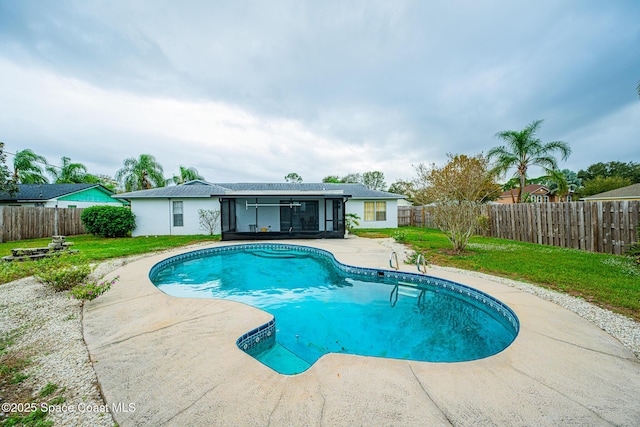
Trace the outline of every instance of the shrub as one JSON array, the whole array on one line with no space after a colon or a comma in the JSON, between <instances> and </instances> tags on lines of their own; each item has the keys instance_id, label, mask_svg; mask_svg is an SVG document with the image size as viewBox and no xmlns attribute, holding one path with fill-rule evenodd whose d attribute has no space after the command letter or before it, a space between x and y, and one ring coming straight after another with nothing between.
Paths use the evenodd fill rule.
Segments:
<instances>
[{"instance_id":1,"label":"shrub","mask_svg":"<svg viewBox=\"0 0 640 427\"><path fill-rule=\"evenodd\" d=\"M199 221L200 227L206 230L210 235L214 235L218 227L219 223L220 214L221 214L219 210L211 210L199 209L198 211Z\"/></svg>"},{"instance_id":2,"label":"shrub","mask_svg":"<svg viewBox=\"0 0 640 427\"><path fill-rule=\"evenodd\" d=\"M358 227L360 225L359 222L360 218L357 214L353 213L346 213L345 216L345 226L346 230L351 231L354 227Z\"/></svg>"},{"instance_id":3,"label":"shrub","mask_svg":"<svg viewBox=\"0 0 640 427\"><path fill-rule=\"evenodd\" d=\"M83 301L90 301L95 299L103 294L110 289L113 284L120 278L117 276L111 280L106 280L99 282L95 280L79 284L73 287L70 291L71 298L77 299Z\"/></svg>"},{"instance_id":4,"label":"shrub","mask_svg":"<svg viewBox=\"0 0 640 427\"><path fill-rule=\"evenodd\" d=\"M104 205L100 206L94 206L84 209L81 215L81 219L87 231L95 235L106 237L126 237L135 227L135 216L129 208L123 207L109 206Z\"/></svg>"},{"instance_id":5,"label":"shrub","mask_svg":"<svg viewBox=\"0 0 640 427\"><path fill-rule=\"evenodd\" d=\"M404 231L395 231L392 235L393 238L396 242L401 243L406 243L408 239L408 233Z\"/></svg>"},{"instance_id":6,"label":"shrub","mask_svg":"<svg viewBox=\"0 0 640 427\"><path fill-rule=\"evenodd\" d=\"M50 286L57 291L64 291L72 288L86 279L92 271L93 267L81 258L72 259L72 256L62 256L59 258L53 258L42 260L39 264L39 271L35 276L40 283Z\"/></svg>"}]
</instances>

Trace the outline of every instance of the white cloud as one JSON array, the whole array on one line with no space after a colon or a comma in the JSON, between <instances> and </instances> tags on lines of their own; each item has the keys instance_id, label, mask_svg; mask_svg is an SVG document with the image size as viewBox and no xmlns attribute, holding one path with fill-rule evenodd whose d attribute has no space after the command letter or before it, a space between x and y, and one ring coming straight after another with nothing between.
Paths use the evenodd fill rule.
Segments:
<instances>
[{"instance_id":1,"label":"white cloud","mask_svg":"<svg viewBox=\"0 0 640 427\"><path fill-rule=\"evenodd\" d=\"M6 127L21 119L40 130L40 136L50 142L46 155L55 152L87 165L92 172L113 175L125 158L138 156L143 153L155 155L168 176L178 170L178 165L195 166L207 179L216 181L265 180L281 181L288 172L298 172L307 180L319 181L323 177L332 173L371 170L372 166L384 166L375 156L383 157L387 154L362 144L345 144L337 138L329 139L314 133L298 121L257 116L238 107L211 101L189 101L138 95L130 92L102 89L74 79L64 78L38 70L25 71L3 61L0 65L0 74L13 82L13 90L4 93L4 105L12 105L1 113ZM14 150L29 148L38 149L22 139L25 146L14 146ZM46 115L34 116L32 111L47 111ZM31 88L26 94L18 88ZM52 163L58 158L49 158Z\"/></svg>"},{"instance_id":2,"label":"white cloud","mask_svg":"<svg viewBox=\"0 0 640 427\"><path fill-rule=\"evenodd\" d=\"M534 119L546 119L540 135L543 140L565 139L575 149L569 164L576 169L620 157L640 161L636 147L640 124L636 117L620 113L631 100L639 104L635 90L638 79L640 30L635 17L640 8L634 1L610 5L588 0L526 4L504 0L435 3L412 1L305 2L280 0L235 3L163 2L56 3L46 10L28 2L0 3L0 77L4 83L0 96L0 137L12 150L30 148L56 162L63 155L88 166L91 172L113 175L124 159L144 153L155 154L169 176L181 165L197 167L206 178L215 181L280 181L288 172L297 172L309 183L327 175L382 170L388 183L413 176L412 163L444 163L447 154L478 154L500 143L493 135L499 130L521 129Z\"/></svg>"}]
</instances>

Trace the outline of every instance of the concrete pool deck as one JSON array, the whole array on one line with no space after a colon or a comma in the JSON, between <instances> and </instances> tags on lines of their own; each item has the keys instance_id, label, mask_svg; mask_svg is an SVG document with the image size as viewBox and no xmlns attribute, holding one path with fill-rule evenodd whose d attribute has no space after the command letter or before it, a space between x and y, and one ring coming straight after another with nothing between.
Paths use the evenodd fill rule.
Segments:
<instances>
[{"instance_id":1,"label":"concrete pool deck","mask_svg":"<svg viewBox=\"0 0 640 427\"><path fill-rule=\"evenodd\" d=\"M306 372L292 376L277 374L237 348L236 338L271 319L271 315L249 306L225 300L183 299L168 296L155 288L148 278L149 269L160 260L187 250L178 250L128 263L107 276L120 275L120 280L102 297L85 305L83 324L85 338L105 400L119 426L222 426L399 425L421 426L538 425L640 425L640 363L630 350L601 329L571 311L526 292L489 279L432 268L429 274L466 284L490 294L510 306L520 319L521 331L512 345L497 355L473 362L431 363L336 354L325 355ZM284 242L330 250L341 263L389 270L390 249L371 239L351 238L342 240L300 240ZM401 270L415 272L415 267L404 265ZM220 242L209 246L240 243Z\"/></svg>"}]
</instances>

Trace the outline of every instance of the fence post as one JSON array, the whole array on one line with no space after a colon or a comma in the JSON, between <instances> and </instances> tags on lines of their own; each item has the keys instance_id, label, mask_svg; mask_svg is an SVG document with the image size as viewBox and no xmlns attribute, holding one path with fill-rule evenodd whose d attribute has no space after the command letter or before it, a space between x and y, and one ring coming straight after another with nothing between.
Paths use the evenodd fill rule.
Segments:
<instances>
[{"instance_id":1,"label":"fence post","mask_svg":"<svg viewBox=\"0 0 640 427\"><path fill-rule=\"evenodd\" d=\"M58 230L58 219L59 221L58 214L58 206L56 203L55 207L54 216L54 235L57 236L59 235Z\"/></svg>"}]
</instances>

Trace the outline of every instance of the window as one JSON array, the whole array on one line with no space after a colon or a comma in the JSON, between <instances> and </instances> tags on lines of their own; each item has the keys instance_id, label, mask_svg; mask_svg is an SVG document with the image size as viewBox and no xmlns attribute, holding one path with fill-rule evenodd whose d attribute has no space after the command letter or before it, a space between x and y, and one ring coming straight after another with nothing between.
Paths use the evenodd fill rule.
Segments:
<instances>
[{"instance_id":1,"label":"window","mask_svg":"<svg viewBox=\"0 0 640 427\"><path fill-rule=\"evenodd\" d=\"M174 201L173 204L173 226L183 226L183 202L181 201Z\"/></svg>"},{"instance_id":2,"label":"window","mask_svg":"<svg viewBox=\"0 0 640 427\"><path fill-rule=\"evenodd\" d=\"M386 221L386 202L382 201L376 202L364 202L364 221Z\"/></svg>"}]
</instances>

